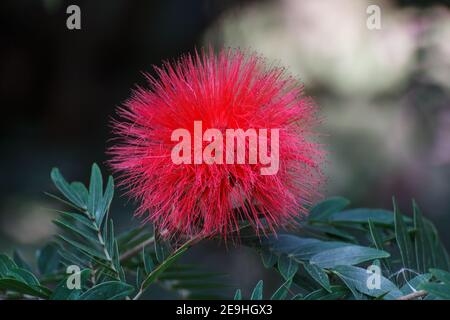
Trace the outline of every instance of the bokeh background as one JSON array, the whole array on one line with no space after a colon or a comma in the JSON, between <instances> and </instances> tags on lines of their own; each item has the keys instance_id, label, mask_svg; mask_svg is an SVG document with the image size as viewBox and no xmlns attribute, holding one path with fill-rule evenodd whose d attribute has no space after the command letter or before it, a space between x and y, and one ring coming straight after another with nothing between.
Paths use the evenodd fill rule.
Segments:
<instances>
[{"instance_id":1,"label":"bokeh background","mask_svg":"<svg viewBox=\"0 0 450 320\"><path fill-rule=\"evenodd\" d=\"M307 92L321 105L323 141L330 153L325 170L329 179L323 196L340 195L351 199L353 206L390 208L393 194L398 198L402 211L410 212L410 199L416 198L428 218L435 222L446 244L450 247L450 95L450 1L288 0L257 1L231 0L188 0L140 1L114 0L92 1L34 0L1 0L0 5L0 87L1 125L0 151L0 252L19 248L31 259L35 248L50 240L56 231L51 222L54 215L50 209L60 206L43 193L55 191L49 179L50 168L58 166L69 180L87 181L91 162L106 163L105 151L111 137L109 122L116 107L129 96L131 87L145 84L141 71L151 72L151 66L206 45L248 48L257 51L275 63L282 64L305 83ZM238 287L244 289L244 296L262 277L269 286L281 280L262 267L258 255L245 248L206 243L192 251L187 260L194 261L206 269L225 272L230 294ZM136 205L118 195L113 202L112 214L120 230L140 223L131 216ZM72 3L81 7L81 30L68 30L66 9ZM381 7L381 30L369 30L366 25L368 6L373 4ZM154 299L171 296L156 288L151 294Z\"/></svg>"}]
</instances>

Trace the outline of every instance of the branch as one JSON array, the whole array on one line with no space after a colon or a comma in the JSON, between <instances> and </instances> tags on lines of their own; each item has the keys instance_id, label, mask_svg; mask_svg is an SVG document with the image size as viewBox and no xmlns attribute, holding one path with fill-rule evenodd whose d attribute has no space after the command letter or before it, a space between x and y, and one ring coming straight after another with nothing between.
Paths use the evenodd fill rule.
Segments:
<instances>
[{"instance_id":1,"label":"branch","mask_svg":"<svg viewBox=\"0 0 450 320\"><path fill-rule=\"evenodd\" d=\"M133 248L127 251L120 256L120 261L123 261L141 252L144 247L148 245L153 243L155 240L154 236L139 244Z\"/></svg>"},{"instance_id":2,"label":"branch","mask_svg":"<svg viewBox=\"0 0 450 320\"><path fill-rule=\"evenodd\" d=\"M97 232L97 234L98 240L102 248L106 258L109 264L109 266L115 273L116 279L120 281L120 277L119 272L116 268L114 264L111 256L106 247L106 245L102 235L101 228L97 223L94 216L90 215L89 212L85 211L87 215ZM106 215L106 219L108 218Z\"/></svg>"},{"instance_id":3,"label":"branch","mask_svg":"<svg viewBox=\"0 0 450 320\"><path fill-rule=\"evenodd\" d=\"M146 277L142 282L140 288L138 292L132 300L138 300L150 284L151 283L146 283L153 277L155 281L155 278L168 267L167 263L172 263L176 256L186 250L193 245L204 239L202 236L197 236L187 241L181 246L177 249L165 260L146 276Z\"/></svg>"},{"instance_id":4,"label":"branch","mask_svg":"<svg viewBox=\"0 0 450 320\"><path fill-rule=\"evenodd\" d=\"M423 297L427 295L429 293L424 290L419 290L404 296L397 298L397 300L414 300L414 299Z\"/></svg>"}]
</instances>

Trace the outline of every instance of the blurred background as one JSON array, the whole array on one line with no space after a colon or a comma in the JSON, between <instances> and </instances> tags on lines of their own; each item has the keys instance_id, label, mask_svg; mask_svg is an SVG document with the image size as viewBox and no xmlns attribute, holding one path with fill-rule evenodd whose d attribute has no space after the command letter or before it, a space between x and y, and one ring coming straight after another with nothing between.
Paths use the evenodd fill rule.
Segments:
<instances>
[{"instance_id":1,"label":"blurred background","mask_svg":"<svg viewBox=\"0 0 450 320\"><path fill-rule=\"evenodd\" d=\"M129 1L125 0L81 1L45 0L1 0L0 5L0 103L1 107L0 148L0 252L20 248L30 259L35 248L50 240L56 230L51 221L54 217L51 209L61 206L43 192L56 192L49 179L50 169L57 165L68 179L87 182L92 161L105 164L105 151L111 137L109 122L116 107L126 99L136 84L145 85L141 71L151 72L152 65L205 45L249 48L284 66L305 83L307 92L321 106L323 142L330 154L325 170L329 179L323 196L340 195L351 199L353 206L391 208L391 196L396 195L403 212L410 213L410 198L415 198L428 218L435 222L446 244L450 247L450 141L450 1L286 0L271 1L203 0ZM206 243L192 251L187 259L200 264L202 268L225 272L230 294L238 287L243 288L245 296L261 277L274 286L281 280L262 267L258 255L245 248ZM113 204L112 213L120 230L140 223L132 217L135 206L118 192ZM68 30L66 9L71 3L81 7L81 30ZM381 8L381 29L371 30L367 26L367 7L374 4ZM161 290L152 290L152 298L171 297Z\"/></svg>"}]
</instances>

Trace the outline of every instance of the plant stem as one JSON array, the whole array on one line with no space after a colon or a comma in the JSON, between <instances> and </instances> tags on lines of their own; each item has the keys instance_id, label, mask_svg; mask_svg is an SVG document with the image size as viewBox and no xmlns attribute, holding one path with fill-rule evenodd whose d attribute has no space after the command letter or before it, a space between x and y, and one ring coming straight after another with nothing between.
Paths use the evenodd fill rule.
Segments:
<instances>
[{"instance_id":1,"label":"plant stem","mask_svg":"<svg viewBox=\"0 0 450 320\"><path fill-rule=\"evenodd\" d=\"M113 262L111 257L106 247L100 228L97 224L95 218L88 213L86 212L87 215L91 221L97 232L97 236L106 258L109 264L111 269L115 272L116 278L118 280L120 280L119 272L116 269Z\"/></svg>"},{"instance_id":2,"label":"plant stem","mask_svg":"<svg viewBox=\"0 0 450 320\"><path fill-rule=\"evenodd\" d=\"M404 296L397 298L397 300L412 300L423 297L429 293L424 290L418 290L420 291L416 291Z\"/></svg>"},{"instance_id":3,"label":"plant stem","mask_svg":"<svg viewBox=\"0 0 450 320\"><path fill-rule=\"evenodd\" d=\"M155 238L153 235L152 237L141 243L137 245L131 249L122 254L119 259L121 260L119 261L123 261L141 252L144 247L155 242Z\"/></svg>"},{"instance_id":4,"label":"plant stem","mask_svg":"<svg viewBox=\"0 0 450 320\"><path fill-rule=\"evenodd\" d=\"M93 285L96 285L96 270L93 265L94 264L90 263L90 266L89 266L92 271L91 276L91 281Z\"/></svg>"},{"instance_id":5,"label":"plant stem","mask_svg":"<svg viewBox=\"0 0 450 320\"><path fill-rule=\"evenodd\" d=\"M172 253L168 259L173 256L175 255L181 250L186 247L190 248L189 247L197 243L203 239L203 237L198 236L193 238L192 238L186 242ZM134 300L138 300L144 292L146 289L146 287L144 287L145 279L141 284L140 288L138 292L133 299ZM160 267L165 263L163 261L158 267L149 274L150 275L155 272L157 272Z\"/></svg>"},{"instance_id":6,"label":"plant stem","mask_svg":"<svg viewBox=\"0 0 450 320\"><path fill-rule=\"evenodd\" d=\"M117 271L115 268L113 262L112 264L112 259L107 249L100 230L101 229L97 228L97 233L99 242L102 247L106 258L110 263L112 270ZM98 226L94 223L94 224L96 227Z\"/></svg>"}]
</instances>

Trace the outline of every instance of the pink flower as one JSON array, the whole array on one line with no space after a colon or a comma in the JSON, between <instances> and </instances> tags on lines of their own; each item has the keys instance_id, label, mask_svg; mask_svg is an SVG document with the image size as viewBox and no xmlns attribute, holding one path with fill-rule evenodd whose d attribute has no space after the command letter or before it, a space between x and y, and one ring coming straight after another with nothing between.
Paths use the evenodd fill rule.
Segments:
<instances>
[{"instance_id":1,"label":"pink flower","mask_svg":"<svg viewBox=\"0 0 450 320\"><path fill-rule=\"evenodd\" d=\"M112 156L111 164L113 169L121 173L121 184L127 187L127 194L141 203L135 215L144 217L169 235L204 236L220 235L224 236L237 229L239 221L248 220L257 232L286 225L305 212L305 206L310 204L318 195L318 189L322 176L320 170L323 154L320 145L312 141L317 109L311 99L304 96L301 85L281 68L268 65L263 59L254 54L247 54L238 50L224 49L216 56L211 50L184 56L174 64L166 63L163 68L155 68L158 77L147 76L150 88L138 88L119 111L121 119L113 123L117 144L108 150ZM172 153L179 140L173 141L172 133L178 129L183 129L196 139L193 122L202 123L202 134L208 129L217 129L225 135L226 129L254 129L257 133L264 129L270 131L277 128L279 133L278 167L275 174L260 174L266 164L249 162L250 142L245 143L245 163L228 164L224 161L212 163L174 163ZM269 143L267 155L274 154L275 150L270 141L271 133L267 136ZM196 154L193 145L187 151L188 156ZM210 143L204 139L200 147L204 148Z\"/></svg>"}]
</instances>

